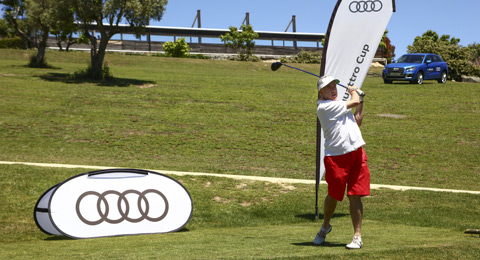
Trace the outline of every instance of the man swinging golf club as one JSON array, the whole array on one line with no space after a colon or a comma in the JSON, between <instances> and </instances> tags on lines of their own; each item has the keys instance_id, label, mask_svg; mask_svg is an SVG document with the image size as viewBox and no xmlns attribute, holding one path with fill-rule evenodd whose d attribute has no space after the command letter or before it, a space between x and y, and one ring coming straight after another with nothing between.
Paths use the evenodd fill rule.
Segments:
<instances>
[{"instance_id":1,"label":"man swinging golf club","mask_svg":"<svg viewBox=\"0 0 480 260\"><path fill-rule=\"evenodd\" d=\"M325 156L324 160L325 168L325 179L328 185L328 192L324 204L324 220L320 230L317 234L314 241L314 245L320 245L324 243L326 236L332 229L330 222L338 202L343 200L346 187L348 196L350 203L350 212L354 230L354 236L352 242L345 247L348 249L359 249L363 247L361 236L361 230L363 211L363 206L360 197L370 195L370 173L367 164L367 157L365 152L362 148L365 144L359 128L362 122L363 116L363 97L359 96L354 86L350 86L346 89L352 98L348 101L337 100L338 96L337 89L338 80L330 76L322 76L317 83L319 97L317 111L317 115L324 133L325 141ZM350 112L352 108L356 108L355 113Z\"/></svg>"}]
</instances>

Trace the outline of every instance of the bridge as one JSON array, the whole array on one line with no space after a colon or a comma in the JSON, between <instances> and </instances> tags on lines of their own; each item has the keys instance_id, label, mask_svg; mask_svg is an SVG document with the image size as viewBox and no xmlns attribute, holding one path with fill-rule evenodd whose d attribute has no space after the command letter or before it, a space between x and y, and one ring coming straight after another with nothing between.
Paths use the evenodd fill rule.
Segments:
<instances>
[{"instance_id":1,"label":"bridge","mask_svg":"<svg viewBox=\"0 0 480 260\"><path fill-rule=\"evenodd\" d=\"M201 11L197 9L197 14L191 27L146 26L146 38L134 39L135 31L127 24L123 24L119 25L120 30L119 39L116 37L110 41L107 49L111 51L128 51L151 52L159 52L163 51L163 43L167 41L175 40L179 37L186 38L192 53L213 54L235 54L231 48L227 48L220 40L220 36L229 32L229 29L219 29L201 28ZM296 31L296 17L294 14L291 20L284 32L266 31L256 31L260 37L255 40L256 44L253 53L256 55L271 55L275 56L290 55L294 55L298 53L302 50L311 51L318 51L322 50L321 42L326 35L323 33L300 33ZM71 48L89 49L88 45L75 44ZM250 17L248 11L242 24L250 25ZM93 23L86 28L92 32L95 32L97 25ZM49 45L51 47L56 46L55 40L50 38ZM108 30L111 25L104 23L103 26ZM291 26L292 31L288 32ZM165 38L170 38L170 40L165 40ZM202 39L207 38L207 41Z\"/></svg>"},{"instance_id":2,"label":"bridge","mask_svg":"<svg viewBox=\"0 0 480 260\"><path fill-rule=\"evenodd\" d=\"M107 49L109 51L159 52L163 52L163 44L167 41L175 40L179 37L186 38L192 53L197 53L206 54L212 56L219 55L232 55L236 53L224 44L220 42L220 36L231 31L228 29L221 29L201 28L201 12L197 9L197 14L191 27L146 26L146 37L135 39L135 33L132 27L127 24L119 24L120 34L109 42ZM296 31L296 17L294 14L291 20L284 32L272 31L255 31L260 36L254 41L256 42L253 54L259 56L273 56L277 57L284 56L296 55L302 50L315 52L323 50L321 43L325 37L325 33L304 33ZM374 61L381 61L386 63L385 59L381 58L381 50L378 49ZM75 44L70 48L85 49L89 49L90 45ZM91 24L86 28L94 33L97 28L97 24ZM250 24L248 11L242 24ZM49 47L56 46L55 40L50 38ZM110 25L104 22L103 27L109 30ZM170 40L165 40L165 37L170 37ZM206 37L210 43L203 40ZM298 46L300 42L304 46ZM290 27L292 28L292 32L289 32ZM126 34L128 39L124 39ZM196 43L192 39L197 39Z\"/></svg>"},{"instance_id":3,"label":"bridge","mask_svg":"<svg viewBox=\"0 0 480 260\"><path fill-rule=\"evenodd\" d=\"M228 29L195 28L181 27L151 26L146 26L146 41L132 40L125 40L123 35L134 35L135 33L129 25L120 23L119 27L121 32L119 40L112 40L109 44L109 49L114 50L154 51L164 51L162 46L165 41L155 41L154 37L159 36L171 36L174 42L177 37L190 38L189 44L191 52L206 53L235 53L231 49L220 43L205 43L204 38L209 38L219 40L220 35L228 33ZM259 36L255 41L268 41L270 45L260 44L257 43L254 49L254 54L259 55L293 55L303 50L314 51L318 51L322 49L321 42L326 35L322 33L275 32L269 31L256 31ZM298 42L308 42L313 46L298 47ZM95 32L97 26L94 24L88 26L89 31ZM110 24L102 24L109 31ZM192 38L199 39L193 43ZM288 46L288 41L293 43ZM279 40L282 44L278 45ZM277 40L277 45L274 44Z\"/></svg>"}]
</instances>

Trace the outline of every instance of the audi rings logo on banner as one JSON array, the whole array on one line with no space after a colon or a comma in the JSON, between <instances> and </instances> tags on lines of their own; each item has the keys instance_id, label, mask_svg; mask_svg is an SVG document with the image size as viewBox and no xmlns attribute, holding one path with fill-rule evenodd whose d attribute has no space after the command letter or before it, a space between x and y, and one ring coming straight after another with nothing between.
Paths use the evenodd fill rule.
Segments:
<instances>
[{"instance_id":1,"label":"audi rings logo on banner","mask_svg":"<svg viewBox=\"0 0 480 260\"><path fill-rule=\"evenodd\" d=\"M353 13L375 12L379 12L383 7L383 3L379 0L370 0L368 1L355 1L351 2L349 6L349 10Z\"/></svg>"},{"instance_id":2,"label":"audi rings logo on banner","mask_svg":"<svg viewBox=\"0 0 480 260\"><path fill-rule=\"evenodd\" d=\"M129 222L136 223L146 219L152 222L158 222L165 218L168 212L169 206L167 199L162 192L154 189L149 189L142 192L134 190L127 190L121 193L121 192L110 190L100 193L93 191L88 191L80 195L76 203L76 213L80 220L86 224L91 225L98 225L105 221L106 223L117 224L125 220ZM92 203L88 206L95 209L95 206L100 219L88 219L84 216L86 212L81 213L87 207L83 206L81 211L81 205L83 199L89 196L97 196L96 205ZM157 216L151 216L149 215L151 207L147 194L153 194L151 196L157 195L164 201L164 208L162 214L154 214ZM134 194L138 195L137 206L141 217L133 218L129 216L131 206L127 198L128 194ZM109 195L114 195L119 196L116 205L120 217L116 219L109 218L110 207L115 206L109 204L106 198ZM102 204L104 205L103 210L102 209ZM83 203L87 205L87 202Z\"/></svg>"}]
</instances>

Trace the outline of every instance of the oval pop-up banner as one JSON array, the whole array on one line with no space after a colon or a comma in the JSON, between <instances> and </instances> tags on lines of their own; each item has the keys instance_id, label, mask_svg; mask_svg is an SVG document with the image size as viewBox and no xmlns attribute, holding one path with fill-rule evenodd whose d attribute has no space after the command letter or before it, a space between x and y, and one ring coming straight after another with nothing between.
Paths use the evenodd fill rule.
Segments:
<instances>
[{"instance_id":1,"label":"oval pop-up banner","mask_svg":"<svg viewBox=\"0 0 480 260\"><path fill-rule=\"evenodd\" d=\"M34 216L38 227L45 233L57 235L61 234L73 238L86 238L161 233L173 232L182 229L190 220L193 210L193 204L189 192L177 181L170 177L156 172L136 169L109 169L90 172L78 175L52 187L41 196L36 205Z\"/></svg>"}]
</instances>

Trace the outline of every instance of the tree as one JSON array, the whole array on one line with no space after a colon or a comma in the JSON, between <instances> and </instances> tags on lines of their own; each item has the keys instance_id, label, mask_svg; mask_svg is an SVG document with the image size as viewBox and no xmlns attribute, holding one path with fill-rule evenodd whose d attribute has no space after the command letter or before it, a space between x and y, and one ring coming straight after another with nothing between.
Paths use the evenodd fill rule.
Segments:
<instances>
[{"instance_id":1,"label":"tree","mask_svg":"<svg viewBox=\"0 0 480 260\"><path fill-rule=\"evenodd\" d=\"M21 36L25 43L25 47L33 47L37 48L37 53L35 56L31 57L30 66L35 67L46 67L45 56L47 42L51 28L55 27L55 25L67 22L64 14L68 7L64 1L65 0L4 0L0 2L4 5L4 16L9 23L14 29L17 35Z\"/></svg>"},{"instance_id":2,"label":"tree","mask_svg":"<svg viewBox=\"0 0 480 260\"><path fill-rule=\"evenodd\" d=\"M81 43L88 44L89 40L82 34L75 37L78 32L78 25L74 21L74 11L72 7L71 8L71 3L66 3L70 6L66 6L65 10L61 13L59 15L60 22L57 22L51 29L50 33L54 35L56 39L57 45L62 52L63 50L62 42L66 43L65 51L69 51L70 46L77 43Z\"/></svg>"},{"instance_id":3,"label":"tree","mask_svg":"<svg viewBox=\"0 0 480 260\"><path fill-rule=\"evenodd\" d=\"M412 44L407 47L409 53L434 53L440 55L447 63L449 67L449 76L456 80L461 80L461 75L478 75L480 68L472 62L472 52L469 48L459 45L460 40L449 35L443 35L439 37L436 32L429 30L421 36L417 36Z\"/></svg>"},{"instance_id":4,"label":"tree","mask_svg":"<svg viewBox=\"0 0 480 260\"><path fill-rule=\"evenodd\" d=\"M395 46L390 44L392 43L391 42L387 35L388 34L388 30L385 30L385 31L380 42L378 47L381 51L382 53L382 57L387 59L387 62L391 62L392 60L395 56Z\"/></svg>"},{"instance_id":5,"label":"tree","mask_svg":"<svg viewBox=\"0 0 480 260\"><path fill-rule=\"evenodd\" d=\"M8 37L9 38L14 37L15 33L15 30L10 25L7 21L6 19L0 19L0 38L4 38Z\"/></svg>"},{"instance_id":6,"label":"tree","mask_svg":"<svg viewBox=\"0 0 480 260\"><path fill-rule=\"evenodd\" d=\"M25 50L29 45L28 39L22 34L18 33L19 30L26 31L26 27L23 21L25 10L25 6L21 0L0 0L0 4L3 4L2 10L4 13L4 17L9 25L13 30L15 34L21 37L24 44Z\"/></svg>"},{"instance_id":7,"label":"tree","mask_svg":"<svg viewBox=\"0 0 480 260\"><path fill-rule=\"evenodd\" d=\"M25 0L24 3L25 3L26 11L27 22L32 29L33 27L33 41L34 45L37 49L37 55L31 58L30 66L35 67L42 67L46 66L45 57L45 53L50 30L57 22L60 19L58 15L62 12L59 9L62 4L59 4L57 0Z\"/></svg>"},{"instance_id":8,"label":"tree","mask_svg":"<svg viewBox=\"0 0 480 260\"><path fill-rule=\"evenodd\" d=\"M248 60L253 54L253 49L255 45L254 40L259 37L258 33L254 32L252 25L241 25L241 32L236 27L232 26L229 28L230 32L220 36L220 38L224 43L227 46L231 47L235 52L239 54L240 60Z\"/></svg>"},{"instance_id":9,"label":"tree","mask_svg":"<svg viewBox=\"0 0 480 260\"><path fill-rule=\"evenodd\" d=\"M80 28L85 36L89 39L91 48L90 52L91 62L87 72L90 77L97 79L103 79L103 65L107 46L110 39L116 34L121 32L120 23L127 22L135 31L138 37L145 32L145 26L149 24L150 20L160 21L163 16L168 0L80 0L71 0L76 19L80 22ZM97 35L89 31L89 25L95 24L99 38L97 41ZM110 26L108 30L103 24L105 22Z\"/></svg>"}]
</instances>

